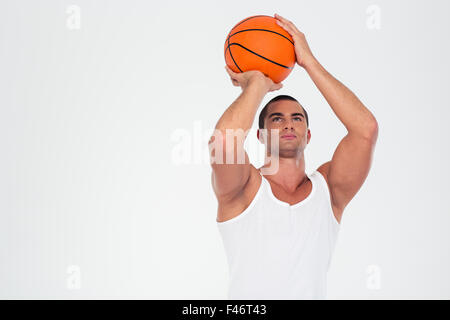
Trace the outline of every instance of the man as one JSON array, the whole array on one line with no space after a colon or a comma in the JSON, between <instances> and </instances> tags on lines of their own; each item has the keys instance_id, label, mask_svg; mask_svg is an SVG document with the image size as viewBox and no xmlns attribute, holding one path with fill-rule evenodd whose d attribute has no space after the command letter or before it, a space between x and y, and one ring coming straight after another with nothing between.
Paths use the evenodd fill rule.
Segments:
<instances>
[{"instance_id":1,"label":"man","mask_svg":"<svg viewBox=\"0 0 450 320\"><path fill-rule=\"evenodd\" d=\"M348 132L338 145L331 159L308 176L305 172L304 151L311 138L308 115L302 106L291 96L279 96L271 100L262 110L259 123L258 138L266 147L265 165L258 169L250 164L243 143L247 132L251 127L258 107L267 92L278 90L282 87L282 83L276 84L258 70L236 73L226 67L233 85L242 87L242 93L224 113L217 123L215 133L211 138L210 145L215 145L211 153L212 185L218 201L217 223L225 246L230 273L229 299L324 299L326 295L326 276L344 209L360 188L367 177L378 133L378 125L376 119L354 94L325 70L313 55L304 36L293 23L276 14L277 21L294 39L297 64L304 68ZM244 137L235 142L226 131L243 132ZM276 162L277 170L268 174L266 170ZM279 135L263 134L263 129L267 132L276 131ZM220 152L227 161L217 161ZM244 155L245 161L236 161L240 154Z\"/></svg>"}]
</instances>

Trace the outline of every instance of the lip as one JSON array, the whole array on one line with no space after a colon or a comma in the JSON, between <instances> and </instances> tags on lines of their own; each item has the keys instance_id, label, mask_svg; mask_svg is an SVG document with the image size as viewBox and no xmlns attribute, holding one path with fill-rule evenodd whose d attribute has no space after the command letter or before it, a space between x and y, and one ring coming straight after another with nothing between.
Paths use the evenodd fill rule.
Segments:
<instances>
[{"instance_id":1,"label":"lip","mask_svg":"<svg viewBox=\"0 0 450 320\"><path fill-rule=\"evenodd\" d=\"M286 135L282 135L281 138L288 139L295 139L296 137L295 135L291 134L284 134Z\"/></svg>"}]
</instances>

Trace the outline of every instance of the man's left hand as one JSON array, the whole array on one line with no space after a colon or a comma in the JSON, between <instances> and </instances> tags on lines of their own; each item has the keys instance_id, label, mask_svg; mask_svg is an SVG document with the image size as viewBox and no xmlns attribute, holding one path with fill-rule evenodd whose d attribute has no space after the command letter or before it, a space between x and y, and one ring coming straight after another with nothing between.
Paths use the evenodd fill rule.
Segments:
<instances>
[{"instance_id":1,"label":"man's left hand","mask_svg":"<svg viewBox=\"0 0 450 320\"><path fill-rule=\"evenodd\" d=\"M294 41L295 47L296 60L297 64L304 68L308 65L315 60L315 58L312 53L307 42L304 34L300 31L297 28L292 22L284 18L277 14L273 15L277 21L278 26L279 25L290 34Z\"/></svg>"}]
</instances>

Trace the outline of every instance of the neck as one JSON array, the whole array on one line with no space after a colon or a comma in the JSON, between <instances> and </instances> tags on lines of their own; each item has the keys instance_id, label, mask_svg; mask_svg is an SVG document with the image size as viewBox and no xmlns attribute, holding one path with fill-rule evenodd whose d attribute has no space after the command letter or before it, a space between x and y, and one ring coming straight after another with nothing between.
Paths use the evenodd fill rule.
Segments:
<instances>
[{"instance_id":1,"label":"neck","mask_svg":"<svg viewBox=\"0 0 450 320\"><path fill-rule=\"evenodd\" d=\"M278 161L278 170L274 174L266 176L268 179L283 187L287 192L293 192L308 179L305 170L305 161L303 152L296 157L290 158L281 157L274 159L272 159L266 156L265 160L265 164L260 168L270 167L273 161Z\"/></svg>"}]
</instances>

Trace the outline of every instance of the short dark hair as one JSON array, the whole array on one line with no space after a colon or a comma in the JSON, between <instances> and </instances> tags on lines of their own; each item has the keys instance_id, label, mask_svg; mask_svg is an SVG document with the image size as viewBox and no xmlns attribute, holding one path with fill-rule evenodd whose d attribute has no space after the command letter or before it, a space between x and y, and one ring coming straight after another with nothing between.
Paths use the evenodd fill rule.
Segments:
<instances>
[{"instance_id":1,"label":"short dark hair","mask_svg":"<svg viewBox=\"0 0 450 320\"><path fill-rule=\"evenodd\" d=\"M263 129L264 127L264 121L267 114L268 108L271 103L282 100L286 100L295 101L300 104L305 114L306 121L307 125L308 128L309 126L309 120L307 111L305 109L297 100L291 96L287 95L278 95L270 100L264 107L261 111L259 117L259 129Z\"/></svg>"}]
</instances>

